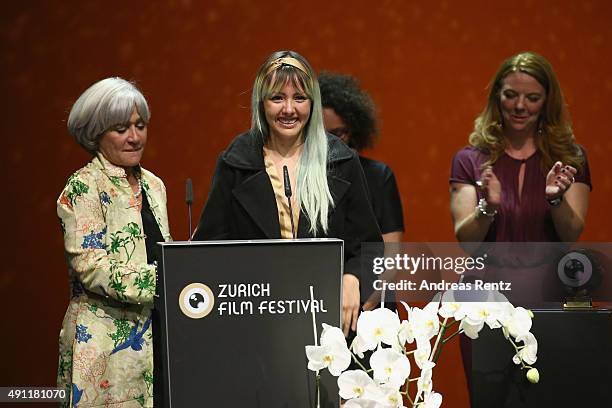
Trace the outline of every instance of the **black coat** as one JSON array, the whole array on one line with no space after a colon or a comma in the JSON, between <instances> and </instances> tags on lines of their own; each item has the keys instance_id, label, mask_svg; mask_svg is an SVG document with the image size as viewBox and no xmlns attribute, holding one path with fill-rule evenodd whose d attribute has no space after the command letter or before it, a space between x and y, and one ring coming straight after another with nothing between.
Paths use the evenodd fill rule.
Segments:
<instances>
[{"instance_id":1,"label":"black coat","mask_svg":"<svg viewBox=\"0 0 612 408\"><path fill-rule=\"evenodd\" d=\"M194 236L193 240L268 239L281 239L277 206L272 185L265 168L263 156L263 142L261 137L251 132L238 135L221 155L218 161L207 201ZM366 182L357 154L336 137L328 134L328 183L335 205L330 211L327 235L318 237L338 238L344 240L345 272L361 278L360 265L361 242L382 242L381 234L368 199ZM310 221L303 210L300 215L297 231L297 238L312 238L310 231Z\"/></svg>"}]
</instances>

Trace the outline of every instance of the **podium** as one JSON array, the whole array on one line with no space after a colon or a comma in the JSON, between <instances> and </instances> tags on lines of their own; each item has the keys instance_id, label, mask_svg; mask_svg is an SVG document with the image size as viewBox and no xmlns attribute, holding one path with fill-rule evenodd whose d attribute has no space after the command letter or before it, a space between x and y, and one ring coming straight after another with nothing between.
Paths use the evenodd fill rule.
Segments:
<instances>
[{"instance_id":1,"label":"podium","mask_svg":"<svg viewBox=\"0 0 612 408\"><path fill-rule=\"evenodd\" d=\"M315 389L314 373L308 370L304 346L314 344L312 309L316 312L317 332L320 337L322 322L339 327L341 312L341 283L343 267L343 241L335 239L310 239L306 240L275 240L160 243L158 296L155 303L154 337L156 373L155 378L155 405L174 408L201 407L314 407ZM320 398L322 407L339 407L337 379L325 371L321 373ZM311 300L310 285L314 292L314 304Z\"/></svg>"},{"instance_id":2,"label":"podium","mask_svg":"<svg viewBox=\"0 0 612 408\"><path fill-rule=\"evenodd\" d=\"M512 362L514 350L499 330L482 330L478 339L472 341L471 399L473 408L505 407L512 408L588 406L593 407L601 407L610 406L610 387L612 383L612 310L534 310L532 332L538 341L538 359L534 366L538 368L540 375L540 383L531 385L525 378L526 372Z\"/></svg>"}]
</instances>

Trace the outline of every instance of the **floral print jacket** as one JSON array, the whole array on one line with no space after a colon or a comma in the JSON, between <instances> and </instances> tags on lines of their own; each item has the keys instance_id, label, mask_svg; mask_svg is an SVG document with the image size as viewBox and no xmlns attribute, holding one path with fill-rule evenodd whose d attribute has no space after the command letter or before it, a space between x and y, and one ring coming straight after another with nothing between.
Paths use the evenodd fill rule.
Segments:
<instances>
[{"instance_id":1,"label":"floral print jacket","mask_svg":"<svg viewBox=\"0 0 612 408\"><path fill-rule=\"evenodd\" d=\"M153 366L151 312L156 285L156 266L148 264L141 216L138 204L130 187L124 169L113 165L99 153L91 162L70 177L57 202L57 210L64 236L65 253L71 285L71 297L60 334L58 386L66 388L70 396L69 407L153 407ZM165 187L162 181L150 172L141 168L141 184L165 241L171 240L167 216Z\"/></svg>"}]
</instances>

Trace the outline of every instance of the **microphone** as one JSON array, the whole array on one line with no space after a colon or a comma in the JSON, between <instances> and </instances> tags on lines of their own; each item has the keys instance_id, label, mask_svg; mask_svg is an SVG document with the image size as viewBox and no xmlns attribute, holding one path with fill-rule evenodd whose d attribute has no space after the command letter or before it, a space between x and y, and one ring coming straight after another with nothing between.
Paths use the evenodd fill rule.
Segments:
<instances>
[{"instance_id":1,"label":"microphone","mask_svg":"<svg viewBox=\"0 0 612 408\"><path fill-rule=\"evenodd\" d=\"M284 164L283 169L284 185L285 195L287 198L291 198L292 194L289 175L287 166L285 165Z\"/></svg>"},{"instance_id":2,"label":"microphone","mask_svg":"<svg viewBox=\"0 0 612 408\"><path fill-rule=\"evenodd\" d=\"M192 229L192 213L193 193L193 189L191 177L186 180L186 196L185 201L187 205L188 209L188 241L191 241Z\"/></svg>"},{"instance_id":3,"label":"microphone","mask_svg":"<svg viewBox=\"0 0 612 408\"><path fill-rule=\"evenodd\" d=\"M289 175L287 166L285 164L283 167L284 188L285 192L285 196L287 197L289 208L289 212L293 239L296 238L292 208L291 200L292 194Z\"/></svg>"}]
</instances>

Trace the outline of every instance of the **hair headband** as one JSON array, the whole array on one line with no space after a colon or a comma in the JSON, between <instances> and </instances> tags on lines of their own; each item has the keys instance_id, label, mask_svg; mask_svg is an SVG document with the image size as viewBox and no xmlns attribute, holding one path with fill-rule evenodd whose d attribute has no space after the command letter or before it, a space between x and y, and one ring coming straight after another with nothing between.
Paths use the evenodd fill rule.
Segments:
<instances>
[{"instance_id":1,"label":"hair headband","mask_svg":"<svg viewBox=\"0 0 612 408\"><path fill-rule=\"evenodd\" d=\"M271 62L266 72L265 76L278 69L283 65L288 65L296 68L308 75L308 73L306 69L299 60L291 57L283 57L275 60Z\"/></svg>"}]
</instances>

